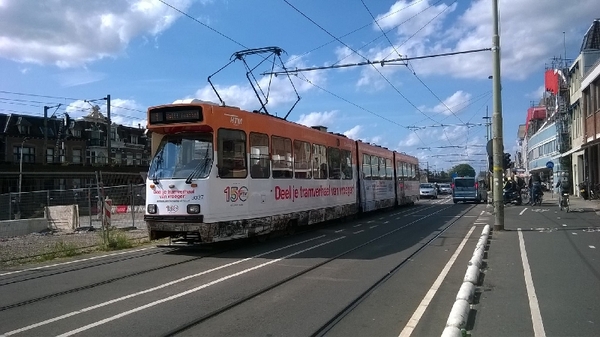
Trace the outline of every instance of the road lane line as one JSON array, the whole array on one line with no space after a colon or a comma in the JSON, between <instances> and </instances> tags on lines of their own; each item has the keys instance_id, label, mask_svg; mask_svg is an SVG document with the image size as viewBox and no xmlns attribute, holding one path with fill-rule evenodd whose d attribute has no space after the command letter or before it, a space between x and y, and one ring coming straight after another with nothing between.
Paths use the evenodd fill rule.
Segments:
<instances>
[{"instance_id":1,"label":"road lane line","mask_svg":"<svg viewBox=\"0 0 600 337\"><path fill-rule=\"evenodd\" d=\"M589 248L593 249L597 248L595 246L591 245L590 244Z\"/></svg>"},{"instance_id":2,"label":"road lane line","mask_svg":"<svg viewBox=\"0 0 600 337\"><path fill-rule=\"evenodd\" d=\"M375 225L373 226L368 227L371 229L378 227L378 225Z\"/></svg>"},{"instance_id":3,"label":"road lane line","mask_svg":"<svg viewBox=\"0 0 600 337\"><path fill-rule=\"evenodd\" d=\"M364 230L360 230L353 233L354 234L358 234L362 232L364 232Z\"/></svg>"},{"instance_id":4,"label":"road lane line","mask_svg":"<svg viewBox=\"0 0 600 337\"><path fill-rule=\"evenodd\" d=\"M343 229L339 229L341 230L336 230L335 233L339 233L343 231Z\"/></svg>"},{"instance_id":5,"label":"road lane line","mask_svg":"<svg viewBox=\"0 0 600 337\"><path fill-rule=\"evenodd\" d=\"M526 288L529 300L529 303L534 332L534 336L539 337L546 336L544 328L538 301L536 295L532 277L527 255L524 241L522 231L518 229L519 243L521 253L522 263L524 271L525 280Z\"/></svg>"},{"instance_id":6,"label":"road lane line","mask_svg":"<svg viewBox=\"0 0 600 337\"><path fill-rule=\"evenodd\" d=\"M354 228L362 226L362 224L358 224L353 226Z\"/></svg>"},{"instance_id":7,"label":"road lane line","mask_svg":"<svg viewBox=\"0 0 600 337\"><path fill-rule=\"evenodd\" d=\"M75 311L53 318L2 334L0 336L8 336L23 332L67 318L86 312L93 310L112 304L157 290L200 276L244 262L260 257L295 246L325 237L327 235L322 235L317 237L306 240L279 248L247 258L236 261L188 276L165 283L158 286L107 301L102 303Z\"/></svg>"},{"instance_id":8,"label":"road lane line","mask_svg":"<svg viewBox=\"0 0 600 337\"><path fill-rule=\"evenodd\" d=\"M433 284L402 331L399 335L399 337L409 337L415 329L437 291L464 247L476 227L473 225L462 241Z\"/></svg>"},{"instance_id":9,"label":"road lane line","mask_svg":"<svg viewBox=\"0 0 600 337\"><path fill-rule=\"evenodd\" d=\"M527 207L523 209L519 214L520 216L524 214L523 213L528 209Z\"/></svg>"},{"instance_id":10,"label":"road lane line","mask_svg":"<svg viewBox=\"0 0 600 337\"><path fill-rule=\"evenodd\" d=\"M339 240L345 238L345 236L336 238L308 248L292 253L280 258L272 260L250 268L231 274L210 282L177 294L147 304L121 313L107 318L67 332L58 336L59 337L68 337L115 320L143 310L184 296L209 287L227 280L264 267L283 260L320 247Z\"/></svg>"}]
</instances>

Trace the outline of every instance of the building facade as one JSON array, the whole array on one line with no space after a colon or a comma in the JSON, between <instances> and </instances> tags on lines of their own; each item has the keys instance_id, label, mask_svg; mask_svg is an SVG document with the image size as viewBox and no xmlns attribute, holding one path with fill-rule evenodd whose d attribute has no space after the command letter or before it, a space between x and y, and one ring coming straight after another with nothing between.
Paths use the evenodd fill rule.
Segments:
<instances>
[{"instance_id":1,"label":"building facade","mask_svg":"<svg viewBox=\"0 0 600 337\"><path fill-rule=\"evenodd\" d=\"M113 124L109 129L106 117L99 113L99 108L94 108L90 114L82 119L72 120L65 113L65 118L46 118L39 116L12 114L0 114L0 194L8 192L65 189L87 186L98 180L93 173L99 171L104 172L106 177L118 174L132 177L122 181L123 183L140 182L140 172L146 172L150 153L150 137L146 137L144 128L119 125ZM111 140L109 147L106 135L110 128ZM19 188L19 176L23 177L21 186ZM108 179L102 180L108 183Z\"/></svg>"}]
</instances>

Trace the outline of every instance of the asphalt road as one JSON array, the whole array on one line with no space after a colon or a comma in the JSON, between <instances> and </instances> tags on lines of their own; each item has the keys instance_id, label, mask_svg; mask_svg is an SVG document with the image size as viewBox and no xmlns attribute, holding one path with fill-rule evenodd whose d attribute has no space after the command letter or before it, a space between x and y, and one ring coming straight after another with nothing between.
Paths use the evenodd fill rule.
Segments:
<instances>
[{"instance_id":1,"label":"asphalt road","mask_svg":"<svg viewBox=\"0 0 600 337\"><path fill-rule=\"evenodd\" d=\"M411 336L441 336L482 227L474 224L486 210L486 205L453 204L448 198L421 202L417 206L400 208L326 226L261 243L243 243L220 245L198 250L155 248L84 257L20 270L0 271L0 335L35 336L165 336L175 332L182 336L234 336L308 336L321 332L329 336ZM453 256L457 258L446 274L442 272ZM435 279L443 281L432 289ZM594 283L581 283L589 288ZM457 251L464 240L464 249Z\"/></svg>"},{"instance_id":2,"label":"asphalt road","mask_svg":"<svg viewBox=\"0 0 600 337\"><path fill-rule=\"evenodd\" d=\"M541 206L508 206L505 210L505 231L494 233L489 248L484 280L480 288L481 292L479 303L472 307L472 336L600 336L600 217L592 210L585 208L585 204L573 205L573 212L567 213L559 210L554 201L547 201Z\"/></svg>"}]
</instances>

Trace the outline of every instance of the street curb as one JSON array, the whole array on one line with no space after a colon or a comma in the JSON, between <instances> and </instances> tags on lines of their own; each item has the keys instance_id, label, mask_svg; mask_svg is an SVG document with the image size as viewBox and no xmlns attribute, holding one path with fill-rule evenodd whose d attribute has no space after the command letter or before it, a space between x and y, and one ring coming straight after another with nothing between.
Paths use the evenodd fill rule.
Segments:
<instances>
[{"instance_id":1,"label":"street curb","mask_svg":"<svg viewBox=\"0 0 600 337\"><path fill-rule=\"evenodd\" d=\"M461 286L459 290L454 304L449 315L445 328L441 336L444 337L462 337L468 318L470 309L470 304L472 303L475 291L475 286L477 285L481 266L490 231L490 225L485 225L474 251L473 255L468 264L467 270Z\"/></svg>"}]
</instances>

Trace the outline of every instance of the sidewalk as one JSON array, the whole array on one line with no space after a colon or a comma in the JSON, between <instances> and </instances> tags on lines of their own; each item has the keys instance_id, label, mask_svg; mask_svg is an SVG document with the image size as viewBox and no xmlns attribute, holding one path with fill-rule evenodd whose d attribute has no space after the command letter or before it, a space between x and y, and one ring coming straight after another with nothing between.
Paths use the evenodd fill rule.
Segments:
<instances>
[{"instance_id":1,"label":"sidewalk","mask_svg":"<svg viewBox=\"0 0 600 337\"><path fill-rule=\"evenodd\" d=\"M599 267L595 248L598 244L600 227L600 200L587 200L570 196L571 213L559 211L557 195L546 191L542 206L518 206L505 213L504 231L492 231L484 260L485 264L475 302L471 307L471 315L468 327L472 336L500 337L509 336L513 337L542 335L555 336L600 336L600 325L594 323L600 315L600 305L597 301L600 296L596 271Z\"/></svg>"}]
</instances>

